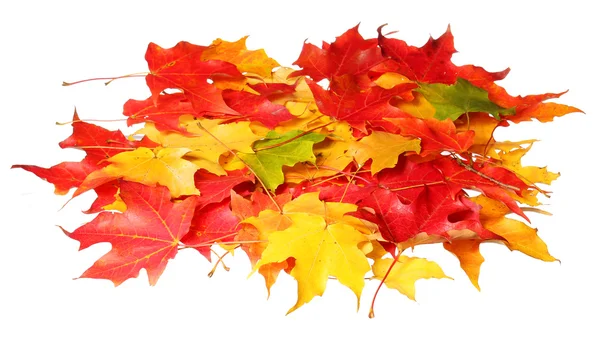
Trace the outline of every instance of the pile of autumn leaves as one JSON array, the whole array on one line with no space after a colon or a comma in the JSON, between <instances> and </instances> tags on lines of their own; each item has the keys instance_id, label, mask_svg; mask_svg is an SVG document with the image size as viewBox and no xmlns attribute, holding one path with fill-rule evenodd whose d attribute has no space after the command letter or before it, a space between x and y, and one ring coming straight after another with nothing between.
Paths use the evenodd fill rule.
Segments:
<instances>
[{"instance_id":1,"label":"pile of autumn leaves","mask_svg":"<svg viewBox=\"0 0 600 346\"><path fill-rule=\"evenodd\" d=\"M66 234L81 243L81 250L99 242L110 242L113 248L81 276L108 279L118 285L145 269L153 286L170 260L182 249L195 249L210 260L216 244L227 251L244 251L269 290L283 270L298 282L298 299L290 312L324 292L328 279L334 277L360 297L366 279L376 278L414 300L416 279L446 277L438 265L425 259L401 255L404 249L424 244L443 243L444 248L457 256L463 269L476 287L483 258L478 250L481 242L495 242L545 261L555 261L533 227L508 215L515 214L528 221L522 206L535 211L539 196L546 194L540 184L548 185L559 175L537 167L522 167L521 159L534 141L498 142L493 138L494 129L535 119L544 122L579 109L544 101L561 94L511 96L495 82L507 76L508 70L492 73L474 65L456 66L450 60L455 51L450 31L418 48L379 33L378 38L364 39L355 27L321 48L306 42L296 63L300 70L281 67L262 50L246 50L245 38L233 43L218 39L208 47L182 42L167 50L151 43L145 55L150 70L145 79L152 95L146 100L128 100L123 107L128 125L143 123L144 127L129 137L80 120L75 113L72 135L59 144L63 148L79 148L87 154L81 162L64 162L50 168L16 165L54 184L57 194L65 194L75 187L74 197L92 189L98 196L86 213L99 213L92 221Z\"/></svg>"}]
</instances>

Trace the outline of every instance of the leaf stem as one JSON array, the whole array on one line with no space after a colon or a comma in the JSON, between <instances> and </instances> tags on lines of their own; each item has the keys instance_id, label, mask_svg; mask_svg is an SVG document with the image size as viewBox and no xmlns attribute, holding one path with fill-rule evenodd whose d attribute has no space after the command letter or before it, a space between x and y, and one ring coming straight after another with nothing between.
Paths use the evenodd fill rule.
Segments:
<instances>
[{"instance_id":1,"label":"leaf stem","mask_svg":"<svg viewBox=\"0 0 600 346\"><path fill-rule=\"evenodd\" d=\"M119 79L129 78L134 77L143 77L147 75L149 73L145 72L137 72L139 73L134 73L116 77L109 77L93 78L81 80L73 82L64 82L63 81L62 86L70 86L81 83L93 81L108 80L105 84L106 85L107 85L113 81Z\"/></svg>"},{"instance_id":2,"label":"leaf stem","mask_svg":"<svg viewBox=\"0 0 600 346\"><path fill-rule=\"evenodd\" d=\"M377 288L377 289L373 297L369 313L369 318L373 318L375 317L374 310L374 306L377 295L385 281L389 275L391 271L394 266L398 261L398 256L394 256L394 260L388 269Z\"/></svg>"},{"instance_id":3,"label":"leaf stem","mask_svg":"<svg viewBox=\"0 0 600 346\"><path fill-rule=\"evenodd\" d=\"M109 120L103 119L83 119L73 120L66 122L55 122L55 124L60 126L67 125L79 122L118 122L125 121L128 119L124 118L122 119L107 119Z\"/></svg>"}]
</instances>

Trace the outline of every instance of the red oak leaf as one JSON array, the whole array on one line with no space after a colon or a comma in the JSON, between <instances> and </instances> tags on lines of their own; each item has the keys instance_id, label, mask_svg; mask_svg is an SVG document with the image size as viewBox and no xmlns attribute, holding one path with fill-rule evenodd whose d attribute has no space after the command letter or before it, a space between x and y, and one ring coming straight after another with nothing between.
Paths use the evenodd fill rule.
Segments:
<instances>
[{"instance_id":1,"label":"red oak leaf","mask_svg":"<svg viewBox=\"0 0 600 346\"><path fill-rule=\"evenodd\" d=\"M170 202L171 195L168 189L162 186L152 187L137 183L122 181L120 195L128 209L123 213L102 212L92 221L80 227L71 233L65 232L71 238L79 241L81 250L98 243L107 242L111 243L112 249L81 275L81 278L100 278L112 280L116 287L128 279L137 277L141 268L146 269L150 285L154 286L166 267L168 260L174 258L177 253L180 240L188 233L196 202L195 195L177 203Z\"/></svg>"},{"instance_id":2,"label":"red oak leaf","mask_svg":"<svg viewBox=\"0 0 600 346\"><path fill-rule=\"evenodd\" d=\"M210 246L216 242L222 242L233 241L240 221L238 217L231 211L229 198L218 203L210 204L202 208L196 208L193 217L189 231L181 240L186 246L195 248L198 251L211 262L211 253Z\"/></svg>"},{"instance_id":3,"label":"red oak leaf","mask_svg":"<svg viewBox=\"0 0 600 346\"><path fill-rule=\"evenodd\" d=\"M200 170L195 173L195 186L197 187L201 194L198 200L198 208L201 208L208 204L220 202L231 196L232 189L242 183L249 181L254 182L254 176L238 170L229 172L227 176L219 176Z\"/></svg>"},{"instance_id":4,"label":"red oak leaf","mask_svg":"<svg viewBox=\"0 0 600 346\"><path fill-rule=\"evenodd\" d=\"M461 193L454 199L447 187L425 187L413 202L409 204L403 204L394 192L383 189L378 189L373 192L370 197L359 203L362 208L356 215L377 224L384 239L396 243L400 243L410 239L423 232L429 235L436 235L446 238L450 237L448 232L454 230L471 230L484 239L497 238L492 233L483 229L479 220L479 206L469 200ZM374 213L364 209L365 207L373 209Z\"/></svg>"},{"instance_id":5,"label":"red oak leaf","mask_svg":"<svg viewBox=\"0 0 600 346\"><path fill-rule=\"evenodd\" d=\"M413 117L401 117L403 118L387 119L387 120L398 127L402 135L417 137L421 139L421 156L425 156L447 150L451 150L459 153L467 150L474 143L475 132L471 130L463 132L457 133L454 123L449 119L442 121L434 119L421 119Z\"/></svg>"},{"instance_id":6,"label":"red oak leaf","mask_svg":"<svg viewBox=\"0 0 600 346\"><path fill-rule=\"evenodd\" d=\"M401 97L406 91L416 88L415 84L409 83L401 84L389 89L374 86L366 90L359 88L352 80L351 76L342 76L344 77L334 78L330 86L329 90L325 90L319 85L309 80L306 80L315 98L316 104L321 112L339 121L345 121L362 132L366 132L365 126L365 122L387 118L395 118L405 115L400 109L391 105L389 101L394 97Z\"/></svg>"},{"instance_id":7,"label":"red oak leaf","mask_svg":"<svg viewBox=\"0 0 600 346\"><path fill-rule=\"evenodd\" d=\"M195 114L194 109L183 93L175 93L173 94L161 94L156 98L151 97L145 100L136 100L130 99L124 104L123 111L123 115L128 116L127 123L128 126L135 124L147 122L151 122L155 124L157 130L162 131L167 131L188 132L185 128L181 126L179 120L180 116L187 114Z\"/></svg>"},{"instance_id":8,"label":"red oak leaf","mask_svg":"<svg viewBox=\"0 0 600 346\"><path fill-rule=\"evenodd\" d=\"M245 121L257 121L271 129L275 127L281 122L292 119L294 118L286 107L273 103L265 96L254 95L244 91L226 90L223 93L223 97L227 105L244 116Z\"/></svg>"},{"instance_id":9,"label":"red oak leaf","mask_svg":"<svg viewBox=\"0 0 600 346\"><path fill-rule=\"evenodd\" d=\"M372 68L386 60L382 55L376 39L365 39L359 34L357 25L340 36L331 44L324 42L321 48L309 43L305 43L299 57L294 63L302 68L302 70L292 73L290 77L302 75L308 75L316 82L326 78L331 79L335 76L341 76L347 74L352 75L356 75L368 72Z\"/></svg>"},{"instance_id":10,"label":"red oak leaf","mask_svg":"<svg viewBox=\"0 0 600 346\"><path fill-rule=\"evenodd\" d=\"M219 77L235 78L242 76L235 65L224 61L214 60L202 61L201 57L205 47L192 45L186 42L181 42L172 48L164 49L153 43L149 44L146 56L150 72L146 77L147 84L152 94L152 98L156 103L162 91L169 88L174 88L182 90L191 103L197 113L241 115L227 106L222 98L221 91L209 83L209 79Z\"/></svg>"},{"instance_id":11,"label":"red oak leaf","mask_svg":"<svg viewBox=\"0 0 600 346\"><path fill-rule=\"evenodd\" d=\"M528 217L526 216L516 202L507 191L512 191L521 196L528 186L512 172L502 167L495 167L487 165L477 169L471 167L472 171L463 165L458 164L455 160L446 157L435 160L434 164L443 174L449 186L455 191L461 190L465 188L475 189L480 191L488 197L502 202L513 212L529 221ZM475 171L480 173L479 175ZM505 186L499 185L504 184Z\"/></svg>"}]
</instances>

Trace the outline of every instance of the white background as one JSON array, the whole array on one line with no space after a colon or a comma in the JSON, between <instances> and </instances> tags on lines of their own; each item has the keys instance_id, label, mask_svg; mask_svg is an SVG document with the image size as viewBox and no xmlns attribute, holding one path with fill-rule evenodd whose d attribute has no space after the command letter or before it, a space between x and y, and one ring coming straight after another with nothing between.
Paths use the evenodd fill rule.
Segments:
<instances>
[{"instance_id":1,"label":"white background","mask_svg":"<svg viewBox=\"0 0 600 346\"><path fill-rule=\"evenodd\" d=\"M393 344L414 345L439 343L469 345L598 345L598 231L598 132L600 128L598 98L597 12L586 1L534 2L390 1L333 2L323 1L146 1L140 2L108 1L5 1L0 7L0 86L3 149L0 168L3 206L0 245L0 345L136 345L241 344L258 345ZM388 29L415 46L424 44L429 35L440 36L451 23L458 52L452 60L457 64L474 63L494 72L511 66L512 71L502 84L513 94L571 91L559 101L580 107L588 114L572 114L548 124L524 123L498 134L505 139L539 138L525 163L547 166L563 175L552 187L553 194L547 209L555 214L551 217L532 216L534 226L562 264L541 262L493 245L483 246L482 292L476 292L460 269L457 260L437 245L416 252L438 262L454 280L419 281L416 304L390 289L381 290L374 320L367 319L368 307L377 283L368 282L358 314L352 292L332 280L325 295L286 317L285 313L295 302L295 281L283 277L268 300L259 275L246 279L251 267L242 253L226 260L232 271L219 270L211 280L205 276L212 266L193 251L183 251L170 264L156 287L148 287L145 273L115 289L108 280L73 280L111 247L105 243L77 253L78 243L64 236L55 225L59 224L71 230L90 219L80 213L93 198L91 192L59 211L67 197L53 196L53 186L21 170L9 170L11 164L35 164L47 167L65 160L80 160L82 152L58 149L57 143L71 134L70 126L55 126L56 121L69 121L75 105L83 119L120 119L123 103L129 98L143 99L149 95L142 78L118 81L105 88L101 81L63 88L60 82L145 71L144 51L150 40L166 48L182 40L207 46L217 36L230 41L250 34L249 48L263 48L284 66L296 60L305 39L317 44L322 40L330 41L360 21L362 35L375 38L377 26L389 22ZM111 129L125 124L107 123Z\"/></svg>"}]
</instances>

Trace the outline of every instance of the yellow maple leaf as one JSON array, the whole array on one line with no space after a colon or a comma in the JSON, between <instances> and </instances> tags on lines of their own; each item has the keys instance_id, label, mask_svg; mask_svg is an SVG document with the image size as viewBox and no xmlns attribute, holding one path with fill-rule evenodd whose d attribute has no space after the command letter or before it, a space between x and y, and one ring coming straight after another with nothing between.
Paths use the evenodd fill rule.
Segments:
<instances>
[{"instance_id":1,"label":"yellow maple leaf","mask_svg":"<svg viewBox=\"0 0 600 346\"><path fill-rule=\"evenodd\" d=\"M506 246L512 250L517 250L531 257L550 262L557 260L548 251L547 245L537 234L537 229L531 227L520 221L504 217L511 212L504 203L480 195L471 199L476 203L482 206L480 213L481 222L484 228L504 238Z\"/></svg>"},{"instance_id":2,"label":"yellow maple leaf","mask_svg":"<svg viewBox=\"0 0 600 346\"><path fill-rule=\"evenodd\" d=\"M225 124L220 124L221 120L217 120L205 119L195 120L190 116L182 116L180 119L181 123L192 135L188 136L175 132L159 132L152 123L147 123L144 128L136 133L146 135L149 139L157 143L166 148L188 148L188 152L185 157L198 166L216 175L225 175L226 173L219 162L221 155L229 153L229 150L237 152L253 153L252 147L252 143L262 138L253 133L249 126L251 122L241 122Z\"/></svg>"},{"instance_id":3,"label":"yellow maple leaf","mask_svg":"<svg viewBox=\"0 0 600 346\"><path fill-rule=\"evenodd\" d=\"M187 148L167 148L159 147L152 149L142 147L132 151L122 152L108 159L109 165L88 175L76 191L75 196L111 180L119 178L152 186L159 184L167 187L171 193L172 197L178 197L182 195L200 195L194 184L194 175L198 168L194 163L181 158L191 150Z\"/></svg>"},{"instance_id":4,"label":"yellow maple leaf","mask_svg":"<svg viewBox=\"0 0 600 346\"><path fill-rule=\"evenodd\" d=\"M422 279L436 278L438 279L447 278L452 279L444 274L443 270L434 262L422 258L402 256L399 256L395 264L393 258L384 258L376 259L371 268L376 279L382 280L386 275L391 265L394 265L385 279L385 285L389 288L395 289L412 300L415 300L415 284L417 280Z\"/></svg>"},{"instance_id":5,"label":"yellow maple leaf","mask_svg":"<svg viewBox=\"0 0 600 346\"><path fill-rule=\"evenodd\" d=\"M254 73L266 77L270 75L273 68L279 66L279 63L266 55L264 49L252 50L248 50L246 45L247 35L234 42L230 42L220 39L215 39L212 43L202 54L202 59L207 60L219 60L228 62L234 64L240 72L247 72Z\"/></svg>"},{"instance_id":6,"label":"yellow maple leaf","mask_svg":"<svg viewBox=\"0 0 600 346\"><path fill-rule=\"evenodd\" d=\"M371 173L375 174L385 168L393 168L397 163L399 155L405 152L410 151L420 152L420 139L410 139L399 135L386 132L377 131L373 131L370 135L365 137L358 141L350 144L349 154L353 156L359 165L363 165L367 160L372 159L371 169Z\"/></svg>"},{"instance_id":7,"label":"yellow maple leaf","mask_svg":"<svg viewBox=\"0 0 600 346\"><path fill-rule=\"evenodd\" d=\"M298 282L298 299L296 303L287 313L290 313L311 300L316 296L321 296L324 292L329 276L334 276L344 285L350 288L356 294L358 305L364 284L364 276L370 266L364 253L358 245L368 240L365 234L349 224L353 219L349 216L345 219L346 213L357 209L356 205L345 203L326 203L318 200L318 193L306 193L283 206L283 215L290 221L291 225L282 231L272 232L268 238L269 242L260 259L254 268L255 271L267 264L284 262L290 258L295 258L295 264L290 273Z\"/></svg>"}]
</instances>

